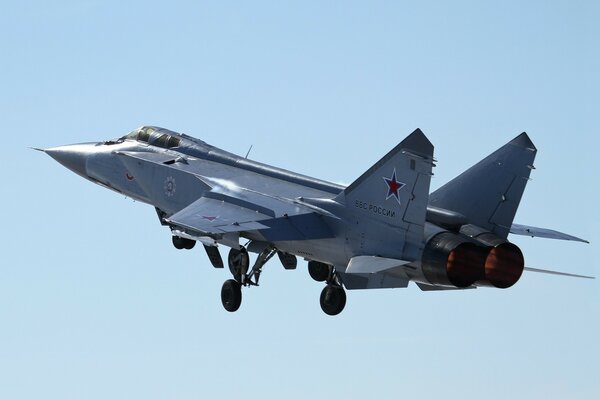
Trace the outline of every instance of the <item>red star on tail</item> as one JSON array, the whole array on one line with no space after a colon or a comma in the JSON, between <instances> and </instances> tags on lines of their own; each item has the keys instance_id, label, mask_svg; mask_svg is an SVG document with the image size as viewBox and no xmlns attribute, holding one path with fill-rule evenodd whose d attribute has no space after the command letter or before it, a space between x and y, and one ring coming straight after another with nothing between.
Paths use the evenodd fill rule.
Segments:
<instances>
[{"instance_id":1,"label":"red star on tail","mask_svg":"<svg viewBox=\"0 0 600 400\"><path fill-rule=\"evenodd\" d=\"M383 178L386 183L388 187L387 195L386 200L390 198L390 197L394 197L398 202L400 205L400 201L399 192L405 185L406 184L398 181L397 181L395 168L394 170L391 178L387 178L385 177Z\"/></svg>"}]
</instances>

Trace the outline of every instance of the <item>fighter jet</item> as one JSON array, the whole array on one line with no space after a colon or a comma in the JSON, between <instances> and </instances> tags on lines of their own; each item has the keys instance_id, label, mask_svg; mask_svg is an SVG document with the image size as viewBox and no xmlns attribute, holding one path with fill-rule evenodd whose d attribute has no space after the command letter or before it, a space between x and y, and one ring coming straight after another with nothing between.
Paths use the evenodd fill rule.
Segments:
<instances>
[{"instance_id":1,"label":"fighter jet","mask_svg":"<svg viewBox=\"0 0 600 400\"><path fill-rule=\"evenodd\" d=\"M345 308L347 289L406 288L411 280L423 291L468 289L486 286L505 289L517 284L524 270L587 278L591 277L525 267L523 252L507 239L509 234L587 242L582 239L552 230L516 224L513 220L531 172L537 149L524 132L445 185L430 194L434 147L420 129L414 131L347 187L253 161L220 149L190 136L154 126L144 126L116 140L61 146L42 150L71 171L99 185L154 207L160 223L170 229L173 245L178 249L192 249L197 242L202 244L213 267L222 268L227 265L232 277L223 284L221 294L222 306L229 312L237 311L242 303L242 287L257 286L265 264L276 254L286 270L297 269L297 256L308 261L308 272L314 280L325 283L320 298L321 309L328 315L337 315ZM230 248L225 264L220 253L221 246ZM250 253L257 254L251 266Z\"/></svg>"}]
</instances>

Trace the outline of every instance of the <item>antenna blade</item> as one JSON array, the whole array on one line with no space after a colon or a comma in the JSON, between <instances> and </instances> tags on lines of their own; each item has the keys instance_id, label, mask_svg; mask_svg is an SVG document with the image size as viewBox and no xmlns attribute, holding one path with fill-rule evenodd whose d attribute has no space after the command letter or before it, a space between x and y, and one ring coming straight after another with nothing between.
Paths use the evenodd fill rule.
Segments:
<instances>
[{"instance_id":1,"label":"antenna blade","mask_svg":"<svg viewBox=\"0 0 600 400\"><path fill-rule=\"evenodd\" d=\"M253 145L251 145L247 153L246 154L245 158L247 159L253 147Z\"/></svg>"}]
</instances>

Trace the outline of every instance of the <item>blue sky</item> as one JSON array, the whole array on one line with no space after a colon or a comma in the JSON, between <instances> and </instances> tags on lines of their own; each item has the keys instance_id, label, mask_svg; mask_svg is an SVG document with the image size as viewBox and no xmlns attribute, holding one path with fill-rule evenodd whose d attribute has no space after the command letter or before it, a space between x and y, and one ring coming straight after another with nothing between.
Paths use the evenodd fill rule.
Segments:
<instances>
[{"instance_id":1,"label":"blue sky","mask_svg":"<svg viewBox=\"0 0 600 400\"><path fill-rule=\"evenodd\" d=\"M591 240L591 245L514 237L530 266L599 276L597 163L600 53L598 49L600 9L596 2L330 2L127 2L96 1L32 2L2 2L0 17L0 113L5 139L2 153L4 224L0 264L0 399L188 399L221 397L268 398L467 398L595 399L600 391L599 282L528 274L511 290L483 290L449 293L423 293L416 289L348 292L347 309L335 319L322 314L317 300L322 287L310 279L302 262L297 271L284 271L276 261L266 267L260 288L247 289L241 311L231 315L222 310L218 292L228 273L211 268L201 249L181 253L172 248L169 232L159 225L153 209L88 183L42 154L27 149L117 137L143 124L154 124L197 136L212 144L243 155L254 144L251 158L336 182L351 182L418 126L434 143L438 165L431 185L436 188L521 132L527 131L539 150L534 171L517 216L517 222L559 229Z\"/></svg>"}]
</instances>

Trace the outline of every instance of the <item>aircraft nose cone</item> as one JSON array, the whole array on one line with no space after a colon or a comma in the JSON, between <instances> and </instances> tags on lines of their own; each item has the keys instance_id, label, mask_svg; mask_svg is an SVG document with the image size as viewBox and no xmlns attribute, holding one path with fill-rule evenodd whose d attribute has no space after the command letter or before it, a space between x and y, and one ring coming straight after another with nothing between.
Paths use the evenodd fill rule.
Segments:
<instances>
[{"instance_id":1,"label":"aircraft nose cone","mask_svg":"<svg viewBox=\"0 0 600 400\"><path fill-rule=\"evenodd\" d=\"M90 144L87 143L83 144L79 144L62 146L46 149L43 151L46 153L58 162L67 168L79 175L86 178L88 177L86 165L89 156L92 152L95 144Z\"/></svg>"}]
</instances>

